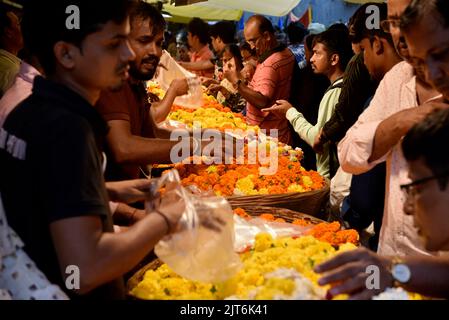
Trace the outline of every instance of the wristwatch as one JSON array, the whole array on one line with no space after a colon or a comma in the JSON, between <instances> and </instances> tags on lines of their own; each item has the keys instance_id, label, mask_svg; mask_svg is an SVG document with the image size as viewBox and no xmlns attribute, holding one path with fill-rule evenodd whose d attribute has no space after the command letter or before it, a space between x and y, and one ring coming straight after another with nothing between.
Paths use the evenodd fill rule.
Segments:
<instances>
[{"instance_id":1,"label":"wristwatch","mask_svg":"<svg viewBox=\"0 0 449 320\"><path fill-rule=\"evenodd\" d=\"M392 261L390 272L394 280L394 286L396 287L407 283L411 278L411 272L410 268L406 265L402 259L396 258Z\"/></svg>"}]
</instances>

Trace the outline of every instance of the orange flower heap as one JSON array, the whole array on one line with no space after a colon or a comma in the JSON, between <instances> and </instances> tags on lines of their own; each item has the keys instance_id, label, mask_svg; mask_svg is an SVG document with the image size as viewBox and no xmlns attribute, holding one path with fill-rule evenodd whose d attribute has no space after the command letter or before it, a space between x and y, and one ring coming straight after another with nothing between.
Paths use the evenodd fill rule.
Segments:
<instances>
[{"instance_id":1,"label":"orange flower heap","mask_svg":"<svg viewBox=\"0 0 449 320\"><path fill-rule=\"evenodd\" d=\"M316 171L306 171L298 161L294 162L290 161L289 157L280 155L278 158L278 171L273 175L261 175L259 171L260 165L256 164L245 164L213 165L209 166L202 164L178 164L176 167L180 174L184 186L194 185L204 191L212 191L217 195L221 196L244 195L271 194L281 194L295 192L305 192L322 189L325 184L324 180Z\"/></svg>"},{"instance_id":2,"label":"orange flower heap","mask_svg":"<svg viewBox=\"0 0 449 320\"><path fill-rule=\"evenodd\" d=\"M339 222L333 222L331 223L325 222L316 225L311 229L306 232L306 235L310 235L318 240L329 243L334 246L338 246L347 243L351 243L355 245L359 245L359 235L357 231L353 229L341 230L341 226ZM272 214L267 213L257 216L260 218L265 220L269 222L281 222L285 223L285 220L281 218L277 218ZM253 219L252 217L246 213L245 209L239 208L234 209L234 213L247 220ZM304 219L295 219L292 224L300 226L311 226L311 222Z\"/></svg>"},{"instance_id":3,"label":"orange flower heap","mask_svg":"<svg viewBox=\"0 0 449 320\"><path fill-rule=\"evenodd\" d=\"M334 222L330 223L322 223L317 225L307 233L313 236L319 240L327 242L335 246L345 243L349 243L358 244L359 240L359 235L357 231L353 229L341 230L340 231L341 227L339 222Z\"/></svg>"}]
</instances>

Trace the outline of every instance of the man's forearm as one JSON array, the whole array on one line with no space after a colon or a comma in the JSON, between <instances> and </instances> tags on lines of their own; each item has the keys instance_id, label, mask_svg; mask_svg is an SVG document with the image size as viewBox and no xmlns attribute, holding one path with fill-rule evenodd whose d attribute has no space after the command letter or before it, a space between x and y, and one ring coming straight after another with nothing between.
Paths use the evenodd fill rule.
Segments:
<instances>
[{"instance_id":1,"label":"man's forearm","mask_svg":"<svg viewBox=\"0 0 449 320\"><path fill-rule=\"evenodd\" d=\"M171 149L179 142L177 141L172 141L168 139L153 139L136 136L132 136L127 143L123 143L122 147L114 151L115 161L121 164L132 164L145 165L159 163L157 164L171 163L170 154Z\"/></svg>"},{"instance_id":2,"label":"man's forearm","mask_svg":"<svg viewBox=\"0 0 449 320\"><path fill-rule=\"evenodd\" d=\"M253 90L243 83L238 86L238 91L245 100L253 106L259 109L267 108L268 107L272 107L269 105L270 101L271 100L267 97L258 92Z\"/></svg>"},{"instance_id":3,"label":"man's forearm","mask_svg":"<svg viewBox=\"0 0 449 320\"><path fill-rule=\"evenodd\" d=\"M138 221L139 221L145 217L145 211L130 206L123 203L119 203L113 215L114 224L121 226L128 226L132 225Z\"/></svg>"},{"instance_id":4,"label":"man's forearm","mask_svg":"<svg viewBox=\"0 0 449 320\"><path fill-rule=\"evenodd\" d=\"M373 146L369 162L373 162L381 158L390 151L413 126L425 117L426 111L424 108L411 108L399 112L382 121L377 128L373 142Z\"/></svg>"},{"instance_id":5,"label":"man's forearm","mask_svg":"<svg viewBox=\"0 0 449 320\"><path fill-rule=\"evenodd\" d=\"M67 265L75 265L79 267L80 273L80 289L76 293L84 294L104 284L120 277L138 264L154 247L159 240L169 231L169 227L163 217L156 213L150 213L149 215L125 231L118 233L103 233L99 217L88 217L65 219L55 222L50 226L63 275ZM82 238L74 242L77 236Z\"/></svg>"},{"instance_id":6,"label":"man's forearm","mask_svg":"<svg viewBox=\"0 0 449 320\"><path fill-rule=\"evenodd\" d=\"M176 92L171 86L167 91L162 101L155 103L151 106L151 114L155 123L157 124L164 121L166 119L170 112L175 99L177 98Z\"/></svg>"},{"instance_id":7,"label":"man's forearm","mask_svg":"<svg viewBox=\"0 0 449 320\"><path fill-rule=\"evenodd\" d=\"M209 70L214 68L214 64L209 60L202 60L204 61L188 62L183 62L179 64L184 67L186 69L193 71L200 71Z\"/></svg>"}]
</instances>

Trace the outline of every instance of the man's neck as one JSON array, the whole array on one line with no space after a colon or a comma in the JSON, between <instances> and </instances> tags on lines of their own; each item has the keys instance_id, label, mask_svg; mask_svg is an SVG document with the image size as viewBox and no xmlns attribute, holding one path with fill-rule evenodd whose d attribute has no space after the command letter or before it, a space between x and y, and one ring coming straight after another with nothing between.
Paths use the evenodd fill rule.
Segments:
<instances>
[{"instance_id":1,"label":"man's neck","mask_svg":"<svg viewBox=\"0 0 449 320\"><path fill-rule=\"evenodd\" d=\"M441 94L432 87L424 80L418 76L416 78L416 92L418 103L419 105L423 104L428 101L435 98Z\"/></svg>"},{"instance_id":2,"label":"man's neck","mask_svg":"<svg viewBox=\"0 0 449 320\"><path fill-rule=\"evenodd\" d=\"M397 53L395 49L394 49L390 52L391 53L385 56L383 67L383 72L382 79L375 79L379 82L382 80L386 73L387 73L397 64L403 61L402 59Z\"/></svg>"},{"instance_id":3,"label":"man's neck","mask_svg":"<svg viewBox=\"0 0 449 320\"><path fill-rule=\"evenodd\" d=\"M336 68L327 75L327 76L331 83L332 84L338 79L343 77L344 75L344 71L340 70L340 68Z\"/></svg>"},{"instance_id":4,"label":"man's neck","mask_svg":"<svg viewBox=\"0 0 449 320\"><path fill-rule=\"evenodd\" d=\"M65 86L78 94L91 104L93 106L95 105L98 100L100 96L100 90L89 89L84 87L75 81L71 78L65 75L54 75L48 78L53 81L61 84Z\"/></svg>"}]
</instances>

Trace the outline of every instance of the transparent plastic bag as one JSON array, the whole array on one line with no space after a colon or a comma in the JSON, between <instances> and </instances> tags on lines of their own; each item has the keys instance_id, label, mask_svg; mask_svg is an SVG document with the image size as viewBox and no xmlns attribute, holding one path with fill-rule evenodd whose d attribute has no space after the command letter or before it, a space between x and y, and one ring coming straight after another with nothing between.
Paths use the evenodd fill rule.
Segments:
<instances>
[{"instance_id":1,"label":"transparent plastic bag","mask_svg":"<svg viewBox=\"0 0 449 320\"><path fill-rule=\"evenodd\" d=\"M241 268L241 262L239 256L234 250L234 234L233 213L229 203L223 198L214 196L194 195L180 185L180 178L177 170L171 170L164 174L161 178L156 180L152 192L153 198L146 202L147 210L151 211L156 203L155 199L160 196L156 194L160 188L166 188L161 197L171 197L175 196L182 199L185 203L185 209L179 222L177 230L173 233L163 238L155 247L155 254L176 273L187 279L205 282L215 283L224 281L234 275ZM206 227L204 222L213 217L217 218L224 222L221 231L212 230Z\"/></svg>"},{"instance_id":2,"label":"transparent plastic bag","mask_svg":"<svg viewBox=\"0 0 449 320\"><path fill-rule=\"evenodd\" d=\"M154 80L159 83L163 90L167 91L172 81L181 78L187 78L188 85L189 87L188 94L176 98L174 104L189 108L199 108L202 104L202 89L200 79L193 73L186 70L182 67L172 58L168 52L164 50L160 60L160 65L165 66L158 68Z\"/></svg>"},{"instance_id":3,"label":"transparent plastic bag","mask_svg":"<svg viewBox=\"0 0 449 320\"><path fill-rule=\"evenodd\" d=\"M306 232L314 226L299 226L288 223L270 222L260 218L255 218L248 221L235 214L234 219L235 236L234 247L235 252L243 252L249 247L254 246L256 235L260 233L269 233L273 238L290 237L298 237L306 234Z\"/></svg>"}]
</instances>

